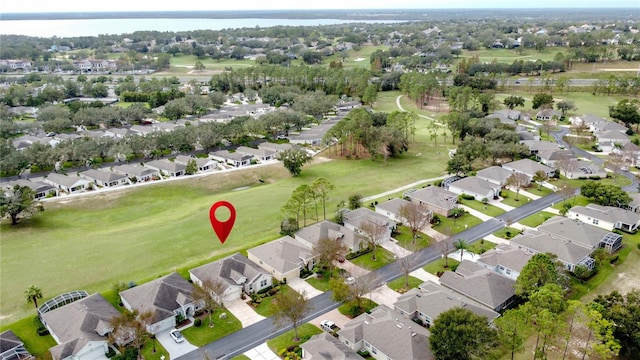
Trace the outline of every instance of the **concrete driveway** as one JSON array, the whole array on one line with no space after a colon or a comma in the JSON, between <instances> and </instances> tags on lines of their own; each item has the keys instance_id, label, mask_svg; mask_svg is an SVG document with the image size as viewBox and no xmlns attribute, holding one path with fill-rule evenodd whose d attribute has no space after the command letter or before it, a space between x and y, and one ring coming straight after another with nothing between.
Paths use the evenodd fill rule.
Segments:
<instances>
[{"instance_id":1,"label":"concrete driveway","mask_svg":"<svg viewBox=\"0 0 640 360\"><path fill-rule=\"evenodd\" d=\"M244 328L262 320L265 318L254 311L253 308L241 299L236 299L236 300L226 303L225 302L225 306L229 312L231 312L241 323L243 328Z\"/></svg>"},{"instance_id":2,"label":"concrete driveway","mask_svg":"<svg viewBox=\"0 0 640 360\"><path fill-rule=\"evenodd\" d=\"M388 306L393 309L394 308L393 304L395 303L397 299L401 294L391 289L386 285L380 286L382 287L377 288L370 293L371 300L379 304L383 304Z\"/></svg>"},{"instance_id":3,"label":"concrete driveway","mask_svg":"<svg viewBox=\"0 0 640 360\"><path fill-rule=\"evenodd\" d=\"M346 270L352 277L359 277L367 274L369 271L358 266L354 264L350 261L346 260L342 263L338 263L337 266L338 268Z\"/></svg>"},{"instance_id":4,"label":"concrete driveway","mask_svg":"<svg viewBox=\"0 0 640 360\"><path fill-rule=\"evenodd\" d=\"M318 327L320 327L321 320L329 320L335 323L338 327L343 328L345 324L352 320L344 315L340 313L338 309L335 309L311 320L310 323Z\"/></svg>"},{"instance_id":5,"label":"concrete driveway","mask_svg":"<svg viewBox=\"0 0 640 360\"><path fill-rule=\"evenodd\" d=\"M173 340L169 334L172 329L169 329L156 334L156 338L169 353L170 359L166 360L174 359L185 354L197 349L197 347L189 343L187 339L181 343L177 343Z\"/></svg>"},{"instance_id":6,"label":"concrete driveway","mask_svg":"<svg viewBox=\"0 0 640 360\"><path fill-rule=\"evenodd\" d=\"M300 293L305 292L307 297L305 298L310 299L321 294L322 292L312 286L304 280L300 278L296 278L287 282L287 286L288 285L295 290Z\"/></svg>"}]
</instances>

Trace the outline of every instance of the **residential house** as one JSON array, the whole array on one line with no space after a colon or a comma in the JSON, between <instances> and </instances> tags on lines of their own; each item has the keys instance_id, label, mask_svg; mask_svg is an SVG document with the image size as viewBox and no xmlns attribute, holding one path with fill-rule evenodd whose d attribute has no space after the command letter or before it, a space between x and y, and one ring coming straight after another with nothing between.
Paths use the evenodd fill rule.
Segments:
<instances>
[{"instance_id":1,"label":"residential house","mask_svg":"<svg viewBox=\"0 0 640 360\"><path fill-rule=\"evenodd\" d=\"M559 111L551 109L542 109L536 113L536 119L542 121L548 121L554 119L559 119L562 117L562 113Z\"/></svg>"},{"instance_id":2,"label":"residential house","mask_svg":"<svg viewBox=\"0 0 640 360\"><path fill-rule=\"evenodd\" d=\"M470 176L448 184L448 190L456 194L460 195L464 194L473 196L476 200L481 201L484 199L491 200L499 197L501 187L487 180L481 179L474 176Z\"/></svg>"},{"instance_id":3,"label":"residential house","mask_svg":"<svg viewBox=\"0 0 640 360\"><path fill-rule=\"evenodd\" d=\"M463 260L458 266L455 272L451 271L446 271L440 278L440 284L473 300L497 312L501 312L514 302L516 298L514 290L515 280L498 274L480 265L468 260Z\"/></svg>"},{"instance_id":4,"label":"residential house","mask_svg":"<svg viewBox=\"0 0 640 360\"><path fill-rule=\"evenodd\" d=\"M627 209L634 212L639 213L640 211L640 193L628 193L628 194L631 198L631 202L627 205Z\"/></svg>"},{"instance_id":5,"label":"residential house","mask_svg":"<svg viewBox=\"0 0 640 360\"><path fill-rule=\"evenodd\" d=\"M492 166L487 168L477 171L476 176L479 179L485 180L490 182L496 185L500 188L505 187L507 179L511 176L512 172L509 171L499 166Z\"/></svg>"},{"instance_id":6,"label":"residential house","mask_svg":"<svg viewBox=\"0 0 640 360\"><path fill-rule=\"evenodd\" d=\"M336 241L340 241L350 252L355 252L364 248L367 244L363 236L357 234L353 231L342 225L326 220L310 225L299 230L294 234L294 238L302 244L311 249L317 245L320 239L328 238Z\"/></svg>"},{"instance_id":7,"label":"residential house","mask_svg":"<svg viewBox=\"0 0 640 360\"><path fill-rule=\"evenodd\" d=\"M58 345L49 349L54 360L90 360L107 359L106 354L109 350L107 336L115 330L111 324L111 320L121 315L101 294L97 293L92 295L46 312L41 315L42 322L46 327Z\"/></svg>"},{"instance_id":8,"label":"residential house","mask_svg":"<svg viewBox=\"0 0 640 360\"><path fill-rule=\"evenodd\" d=\"M432 326L436 318L442 313L456 307L462 307L471 311L477 315L487 317L487 322L491 322L500 315L499 314L485 306L478 303L462 294L456 293L449 289L432 281L427 281L419 286L419 288L414 288L399 296L394 304L394 309L405 317L411 320L419 319L424 324L428 326Z\"/></svg>"},{"instance_id":9,"label":"residential house","mask_svg":"<svg viewBox=\"0 0 640 360\"><path fill-rule=\"evenodd\" d=\"M520 173L524 174L528 176L530 180L534 177L537 171L543 171L548 177L552 177L556 171L554 169L548 166L539 163L529 159L522 159L516 161L510 162L502 165L503 168L509 171Z\"/></svg>"},{"instance_id":10,"label":"residential house","mask_svg":"<svg viewBox=\"0 0 640 360\"><path fill-rule=\"evenodd\" d=\"M25 347L25 346L21 339L11 330L6 330L0 334L0 360L30 360L34 358Z\"/></svg>"},{"instance_id":11,"label":"residential house","mask_svg":"<svg viewBox=\"0 0 640 360\"><path fill-rule=\"evenodd\" d=\"M608 120L594 115L588 114L569 118L571 125L576 126L586 126L592 129L591 126L595 124L600 123L608 122Z\"/></svg>"},{"instance_id":12,"label":"residential house","mask_svg":"<svg viewBox=\"0 0 640 360\"><path fill-rule=\"evenodd\" d=\"M241 298L243 293L250 295L272 286L272 276L254 263L239 253L236 253L227 257L201 266L193 269L189 270L191 280L195 283L201 286L205 281L209 281L213 283L220 282L221 286L220 292L217 295L220 301L225 302L233 301Z\"/></svg>"},{"instance_id":13,"label":"residential house","mask_svg":"<svg viewBox=\"0 0 640 360\"><path fill-rule=\"evenodd\" d=\"M211 158L217 161L228 164L234 167L242 167L250 165L253 158L253 156L244 154L237 152L232 153L226 150L221 150L209 154Z\"/></svg>"},{"instance_id":14,"label":"residential house","mask_svg":"<svg viewBox=\"0 0 640 360\"><path fill-rule=\"evenodd\" d=\"M555 164L559 161L576 161L578 157L572 150L553 149L555 150L541 150L536 154L536 158L540 161L540 163L548 166L552 168L559 168Z\"/></svg>"},{"instance_id":15,"label":"residential house","mask_svg":"<svg viewBox=\"0 0 640 360\"><path fill-rule=\"evenodd\" d=\"M362 358L357 353L341 342L332 335L324 331L323 333L315 335L301 345L302 351L302 360L356 360Z\"/></svg>"},{"instance_id":16,"label":"residential house","mask_svg":"<svg viewBox=\"0 0 640 360\"><path fill-rule=\"evenodd\" d=\"M520 142L528 147L531 155L535 155L539 153L537 152L548 150L559 150L560 148L558 144L553 142L540 140L524 140Z\"/></svg>"},{"instance_id":17,"label":"residential house","mask_svg":"<svg viewBox=\"0 0 640 360\"><path fill-rule=\"evenodd\" d=\"M380 305L369 313L365 313L348 322L337 334L340 341L354 351L366 350L374 358L380 360L396 359L409 360L427 360L434 359L428 343L429 332L424 328L405 318L384 304Z\"/></svg>"},{"instance_id":18,"label":"residential house","mask_svg":"<svg viewBox=\"0 0 640 360\"><path fill-rule=\"evenodd\" d=\"M273 151L277 153L287 150L296 149L300 148L297 145L289 143L282 143L280 144L268 142L263 142L257 145L258 149L263 150Z\"/></svg>"},{"instance_id":19,"label":"residential house","mask_svg":"<svg viewBox=\"0 0 640 360\"><path fill-rule=\"evenodd\" d=\"M523 113L517 110L501 109L503 110L498 110L493 112L493 113L486 117L487 118L496 118L501 120L501 122L505 120L510 120L515 121L520 120L522 114Z\"/></svg>"},{"instance_id":20,"label":"residential house","mask_svg":"<svg viewBox=\"0 0 640 360\"><path fill-rule=\"evenodd\" d=\"M611 253L621 247L622 236L601 229L575 220L558 216L548 220L535 230L526 231L512 239L511 243L532 254L541 253L551 253L557 256L558 261L562 262L567 270L574 272L576 265L583 265L590 269L595 269L595 260L590 256L597 248L604 248Z\"/></svg>"},{"instance_id":21,"label":"residential house","mask_svg":"<svg viewBox=\"0 0 640 360\"><path fill-rule=\"evenodd\" d=\"M24 135L18 137L11 140L13 147L17 150L23 150L31 146L32 144L37 143L54 146L60 142L49 137L42 136Z\"/></svg>"},{"instance_id":22,"label":"residential house","mask_svg":"<svg viewBox=\"0 0 640 360\"><path fill-rule=\"evenodd\" d=\"M149 125L133 125L129 128L131 132L135 132L137 135L144 136L148 135L156 131L157 131L157 129Z\"/></svg>"},{"instance_id":23,"label":"residential house","mask_svg":"<svg viewBox=\"0 0 640 360\"><path fill-rule=\"evenodd\" d=\"M51 173L44 178L44 182L48 183L54 186L58 189L63 191L69 194L79 192L84 190L88 188L90 181L73 175L64 175L56 173Z\"/></svg>"},{"instance_id":24,"label":"residential house","mask_svg":"<svg viewBox=\"0 0 640 360\"><path fill-rule=\"evenodd\" d=\"M191 283L175 272L168 275L120 292L120 298L125 308L131 311L136 310L141 314L149 312L152 316L147 329L150 333L155 334L176 326L176 316L190 317L202 308L202 304L198 302L194 302L191 296L194 289Z\"/></svg>"},{"instance_id":25,"label":"residential house","mask_svg":"<svg viewBox=\"0 0 640 360\"><path fill-rule=\"evenodd\" d=\"M286 236L281 238L259 246L249 249L247 252L249 259L264 269L280 281L290 280L300 277L300 271L304 268L311 270L315 264L315 258L310 249L290 236Z\"/></svg>"},{"instance_id":26,"label":"residential house","mask_svg":"<svg viewBox=\"0 0 640 360\"><path fill-rule=\"evenodd\" d=\"M609 131L600 132L595 135L597 140L598 145L602 150L604 152L612 152L616 149L619 149L626 144L631 142L629 136L624 133L618 131L612 130L607 130Z\"/></svg>"},{"instance_id":27,"label":"residential house","mask_svg":"<svg viewBox=\"0 0 640 360\"><path fill-rule=\"evenodd\" d=\"M569 167L568 171L563 171L563 175L570 179L585 178L596 177L603 178L607 178L607 172L603 166L595 164L591 162L586 160L579 159L574 161Z\"/></svg>"},{"instance_id":28,"label":"residential house","mask_svg":"<svg viewBox=\"0 0 640 360\"><path fill-rule=\"evenodd\" d=\"M368 237L373 236L378 244L389 240L393 230L397 224L385 216L379 214L367 208L362 207L357 209L348 211L343 214L343 221L346 228L357 234Z\"/></svg>"},{"instance_id":29,"label":"residential house","mask_svg":"<svg viewBox=\"0 0 640 360\"><path fill-rule=\"evenodd\" d=\"M433 211L426 208L426 206L421 206L417 204L414 204L407 200L398 198L394 198L383 203L377 204L375 206L375 212L384 216L392 220L397 223L402 223L406 224L407 220L402 216L401 212L403 207L408 206L417 206L417 210L423 212L426 217L430 221L433 215Z\"/></svg>"},{"instance_id":30,"label":"residential house","mask_svg":"<svg viewBox=\"0 0 640 360\"><path fill-rule=\"evenodd\" d=\"M152 180L155 178L159 178L160 174L159 170L149 168L144 166L124 164L122 165L113 166L112 170L118 173L123 174L131 180L135 179L135 182L147 182Z\"/></svg>"},{"instance_id":31,"label":"residential house","mask_svg":"<svg viewBox=\"0 0 640 360\"><path fill-rule=\"evenodd\" d=\"M335 106L336 111L341 112L347 112L356 108L362 107L362 103L358 101L341 101L340 103Z\"/></svg>"},{"instance_id":32,"label":"residential house","mask_svg":"<svg viewBox=\"0 0 640 360\"><path fill-rule=\"evenodd\" d=\"M452 192L436 186L428 186L428 187L415 191L406 194L410 201L419 204L425 205L427 209L433 211L433 213L449 217L453 209L457 207L457 203L458 195Z\"/></svg>"},{"instance_id":33,"label":"residential house","mask_svg":"<svg viewBox=\"0 0 640 360\"><path fill-rule=\"evenodd\" d=\"M631 233L635 233L640 226L640 214L626 209L608 206L603 206L595 204L589 204L586 206L576 206L569 209L567 217L578 220L585 223L594 225L603 229L611 231L616 229Z\"/></svg>"},{"instance_id":34,"label":"residential house","mask_svg":"<svg viewBox=\"0 0 640 360\"><path fill-rule=\"evenodd\" d=\"M127 128L109 128L104 130L106 136L113 137L113 138L122 139L128 136L135 135L139 134L138 133Z\"/></svg>"},{"instance_id":35,"label":"residential house","mask_svg":"<svg viewBox=\"0 0 640 360\"><path fill-rule=\"evenodd\" d=\"M621 148L615 147L612 150L613 153L621 156L624 163L628 168L633 166L637 167L640 163L640 147L632 142L627 142L629 143L623 144Z\"/></svg>"},{"instance_id":36,"label":"residential house","mask_svg":"<svg viewBox=\"0 0 640 360\"><path fill-rule=\"evenodd\" d=\"M611 121L607 121L603 122L599 122L590 124L590 129L597 137L601 134L611 131L620 132L618 133L624 134L628 131L627 127L618 123Z\"/></svg>"},{"instance_id":37,"label":"residential house","mask_svg":"<svg viewBox=\"0 0 640 360\"><path fill-rule=\"evenodd\" d=\"M498 244L495 249L492 249L481 254L479 256L475 261L486 268L506 277L516 280L523 268L532 256L532 254L510 244Z\"/></svg>"},{"instance_id":38,"label":"residential house","mask_svg":"<svg viewBox=\"0 0 640 360\"><path fill-rule=\"evenodd\" d=\"M112 172L103 171L95 169L90 169L80 173L80 177L84 178L92 182L96 185L103 187L113 187L121 185L129 184L129 180L126 175L118 173Z\"/></svg>"},{"instance_id":39,"label":"residential house","mask_svg":"<svg viewBox=\"0 0 640 360\"><path fill-rule=\"evenodd\" d=\"M167 175L171 177L176 177L185 175L186 165L173 161L166 159L162 159L158 160L155 160L144 163L144 166L151 169L156 170L163 174Z\"/></svg>"},{"instance_id":40,"label":"residential house","mask_svg":"<svg viewBox=\"0 0 640 360\"><path fill-rule=\"evenodd\" d=\"M236 149L238 153L253 157L260 161L266 161L271 160L275 158L276 151L272 150L264 149L257 149L241 146Z\"/></svg>"},{"instance_id":41,"label":"residential house","mask_svg":"<svg viewBox=\"0 0 640 360\"><path fill-rule=\"evenodd\" d=\"M11 189L17 185L20 186L25 186L29 188L34 191L35 195L35 199L40 199L44 198L48 196L57 196L57 189L53 185L39 181L33 181L22 179L18 179L13 181L3 182L1 188L5 190Z\"/></svg>"},{"instance_id":42,"label":"residential house","mask_svg":"<svg viewBox=\"0 0 640 360\"><path fill-rule=\"evenodd\" d=\"M204 158L192 156L182 155L177 155L173 162L185 165L185 169L188 164L191 160L195 161L198 172L204 172L217 169L218 167L218 162L208 157L204 157Z\"/></svg>"}]
</instances>

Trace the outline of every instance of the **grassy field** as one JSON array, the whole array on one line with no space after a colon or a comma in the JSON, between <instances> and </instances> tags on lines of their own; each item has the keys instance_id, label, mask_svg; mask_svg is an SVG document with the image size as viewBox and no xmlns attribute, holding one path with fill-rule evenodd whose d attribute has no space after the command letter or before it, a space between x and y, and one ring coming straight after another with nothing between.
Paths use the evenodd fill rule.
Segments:
<instances>
[{"instance_id":1,"label":"grassy field","mask_svg":"<svg viewBox=\"0 0 640 360\"><path fill-rule=\"evenodd\" d=\"M446 235L451 235L459 233L478 224L482 223L482 220L466 212L464 215L456 219L452 218L445 218L444 216L440 216L440 224L433 226L433 229Z\"/></svg>"},{"instance_id":2,"label":"grassy field","mask_svg":"<svg viewBox=\"0 0 640 360\"><path fill-rule=\"evenodd\" d=\"M594 95L590 92L571 92L563 94L558 93L557 89L553 85L551 91L544 91L552 94L556 103L561 100L569 100L573 101L578 110L566 112L566 117L587 114L591 114L607 118L609 118L609 106L618 103L619 101L628 97L616 95L607 96L599 95ZM516 110L523 110L528 111L534 115L537 110L532 109L532 100L535 93L542 91L536 87L533 88L533 93L529 91L529 87L523 87L518 89L520 91L511 91L508 93L496 94L496 99L501 102L508 96L513 95L522 96L525 100L525 106L516 108Z\"/></svg>"},{"instance_id":3,"label":"grassy field","mask_svg":"<svg viewBox=\"0 0 640 360\"><path fill-rule=\"evenodd\" d=\"M358 266L368 270L375 270L384 266L394 261L394 254L387 250L379 246L376 251L376 260L374 260L371 252L360 256L351 260L352 263Z\"/></svg>"},{"instance_id":4,"label":"grassy field","mask_svg":"<svg viewBox=\"0 0 640 360\"><path fill-rule=\"evenodd\" d=\"M185 275L186 270L226 255L249 248L279 237L280 209L295 188L322 176L339 185L331 194L327 209L331 215L337 203L355 192L368 196L419 180L444 175L447 148L439 142L435 152L426 130L429 120L417 118L415 141L408 152L385 163L368 159L321 161L305 166L300 177L292 178L280 164L276 165L122 190L70 199L60 199L45 203L45 212L34 219L21 221L17 226L1 223L2 240L0 247L2 270L0 276L1 328L34 312L23 296L24 290L32 284L42 288L45 300L67 291L82 289L92 292L104 292L120 281L141 283L176 270ZM237 219L232 233L224 245L220 244L213 233L208 217L209 206L222 199L232 202L237 210ZM24 271L27 258L30 270ZM232 191L247 186L244 190Z\"/></svg>"}]
</instances>

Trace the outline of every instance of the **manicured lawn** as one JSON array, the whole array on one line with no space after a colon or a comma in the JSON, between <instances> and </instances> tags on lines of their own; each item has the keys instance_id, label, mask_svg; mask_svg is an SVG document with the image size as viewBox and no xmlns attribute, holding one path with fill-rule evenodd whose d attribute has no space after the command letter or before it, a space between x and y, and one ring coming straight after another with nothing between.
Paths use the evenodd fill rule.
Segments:
<instances>
[{"instance_id":1,"label":"manicured lawn","mask_svg":"<svg viewBox=\"0 0 640 360\"><path fill-rule=\"evenodd\" d=\"M485 240L479 240L481 241L477 241L470 245L468 251L469 251L475 254L481 254L491 249L494 249L497 245L498 244Z\"/></svg>"},{"instance_id":2,"label":"manicured lawn","mask_svg":"<svg viewBox=\"0 0 640 360\"><path fill-rule=\"evenodd\" d=\"M354 318L363 313L368 312L374 308L378 306L378 304L368 298L363 298L361 302L362 309L358 309L357 303L353 302L347 302L341 305L338 309L340 313L350 318Z\"/></svg>"},{"instance_id":3,"label":"manicured lawn","mask_svg":"<svg viewBox=\"0 0 640 360\"><path fill-rule=\"evenodd\" d=\"M250 358L243 354L236 356L231 359L232 360L251 360Z\"/></svg>"},{"instance_id":4,"label":"manicured lawn","mask_svg":"<svg viewBox=\"0 0 640 360\"><path fill-rule=\"evenodd\" d=\"M39 336L36 332L36 328L34 324L36 311L32 304L30 304L33 313L29 316L11 324L10 329L21 339L25 346L33 355L46 356L49 348L55 346L57 344L51 335ZM3 321L2 331L9 329Z\"/></svg>"},{"instance_id":5,"label":"manicured lawn","mask_svg":"<svg viewBox=\"0 0 640 360\"><path fill-rule=\"evenodd\" d=\"M394 238L397 240L399 245L408 250L413 251L427 247L430 245L431 239L429 236L421 232L418 233L414 243L413 241L413 237L409 228L405 226L401 225L397 227L398 234L394 235Z\"/></svg>"},{"instance_id":6,"label":"manicured lawn","mask_svg":"<svg viewBox=\"0 0 640 360\"><path fill-rule=\"evenodd\" d=\"M506 212L506 211L498 207L486 203L486 205L479 201L475 200L469 200L461 199L460 202L464 205L487 215L494 217L498 216Z\"/></svg>"},{"instance_id":7,"label":"manicured lawn","mask_svg":"<svg viewBox=\"0 0 640 360\"><path fill-rule=\"evenodd\" d=\"M316 277L312 277L305 280L307 282L315 288L324 292L329 290L329 284L330 278L328 269L316 274ZM333 277L341 276L338 274L344 270L334 267L332 272Z\"/></svg>"},{"instance_id":8,"label":"manicured lawn","mask_svg":"<svg viewBox=\"0 0 640 360\"><path fill-rule=\"evenodd\" d=\"M141 351L142 357L147 360L159 360L163 355L165 359L169 359L169 355L168 351L164 348L160 342L156 340L148 340L143 347Z\"/></svg>"},{"instance_id":9,"label":"manicured lawn","mask_svg":"<svg viewBox=\"0 0 640 360\"><path fill-rule=\"evenodd\" d=\"M368 270L375 270L384 266L394 261L394 254L387 250L379 246L376 252L376 260L372 260L372 252L360 256L354 259L350 260L354 264Z\"/></svg>"},{"instance_id":10,"label":"manicured lawn","mask_svg":"<svg viewBox=\"0 0 640 360\"><path fill-rule=\"evenodd\" d=\"M495 236L506 239L510 239L517 235L521 233L521 230L515 228L509 227L505 227L493 233Z\"/></svg>"},{"instance_id":11,"label":"manicured lawn","mask_svg":"<svg viewBox=\"0 0 640 360\"><path fill-rule=\"evenodd\" d=\"M411 276L408 277L409 287L405 287L405 277L401 275L401 277L388 283L387 286L393 290L399 292L403 293L407 291L412 288L416 288L425 281Z\"/></svg>"},{"instance_id":12,"label":"manicured lawn","mask_svg":"<svg viewBox=\"0 0 640 360\"><path fill-rule=\"evenodd\" d=\"M553 208L560 210L562 209L565 202L570 204L573 206L585 206L591 203L591 201L587 198L581 195L577 195L575 196L567 199L567 200L559 202L553 205Z\"/></svg>"},{"instance_id":13,"label":"manicured lawn","mask_svg":"<svg viewBox=\"0 0 640 360\"><path fill-rule=\"evenodd\" d=\"M444 216L440 216L440 224L433 226L433 229L446 235L451 235L456 234L476 225L482 223L482 220L467 213L466 213L461 217L460 217L455 220L452 218L445 218Z\"/></svg>"},{"instance_id":14,"label":"manicured lawn","mask_svg":"<svg viewBox=\"0 0 640 360\"><path fill-rule=\"evenodd\" d=\"M252 308L259 314L266 317L273 315L274 309L272 308L272 304L274 297L270 296L271 297L264 297L260 303L255 306L251 304ZM282 284L281 283L279 291L283 291L285 292L291 289L288 285Z\"/></svg>"},{"instance_id":15,"label":"manicured lawn","mask_svg":"<svg viewBox=\"0 0 640 360\"><path fill-rule=\"evenodd\" d=\"M454 268L456 268L459 263L460 262L454 259L448 259L448 268L445 268L445 258L441 258L423 267L424 270L436 276L439 272L443 272L447 270L451 270Z\"/></svg>"},{"instance_id":16,"label":"manicured lawn","mask_svg":"<svg viewBox=\"0 0 640 360\"><path fill-rule=\"evenodd\" d=\"M518 221L520 224L531 227L535 228L544 222L548 219L556 215L552 213L542 211L538 213L537 213Z\"/></svg>"},{"instance_id":17,"label":"manicured lawn","mask_svg":"<svg viewBox=\"0 0 640 360\"><path fill-rule=\"evenodd\" d=\"M539 188L537 188L539 187L535 185L525 190L528 192L535 195L540 196L542 197L550 194L553 193L553 190L543 186Z\"/></svg>"},{"instance_id":18,"label":"manicured lawn","mask_svg":"<svg viewBox=\"0 0 640 360\"><path fill-rule=\"evenodd\" d=\"M626 186L631 184L631 180L626 178L627 177L619 176L615 178L611 177L597 180L589 179L570 179L565 181L575 188L580 188L584 184L590 182L597 181L603 184L615 185L621 187ZM566 180L561 180L564 181Z\"/></svg>"},{"instance_id":19,"label":"manicured lawn","mask_svg":"<svg viewBox=\"0 0 640 360\"><path fill-rule=\"evenodd\" d=\"M241 323L232 313L225 309L218 309L213 312L213 319L214 327L212 328L208 327L209 321L208 316L202 317L202 325L199 327L192 326L181 331L187 340L194 345L199 347L214 341L241 329L242 329ZM226 319L220 319L220 314L226 313Z\"/></svg>"},{"instance_id":20,"label":"manicured lawn","mask_svg":"<svg viewBox=\"0 0 640 360\"><path fill-rule=\"evenodd\" d=\"M314 335L322 333L322 330L316 326L309 323L306 323L299 326L297 330L299 339L299 341L294 341L295 333L293 329L282 334L272 339L267 341L267 344L271 350L277 354L279 354L282 349L286 349L290 346L299 345L305 342Z\"/></svg>"},{"instance_id":21,"label":"manicured lawn","mask_svg":"<svg viewBox=\"0 0 640 360\"><path fill-rule=\"evenodd\" d=\"M517 207L521 206L527 203L530 199L521 192L517 194L513 191L504 189L500 191L503 198L501 202L505 204L510 206ZM516 199L517 196L517 201Z\"/></svg>"}]
</instances>

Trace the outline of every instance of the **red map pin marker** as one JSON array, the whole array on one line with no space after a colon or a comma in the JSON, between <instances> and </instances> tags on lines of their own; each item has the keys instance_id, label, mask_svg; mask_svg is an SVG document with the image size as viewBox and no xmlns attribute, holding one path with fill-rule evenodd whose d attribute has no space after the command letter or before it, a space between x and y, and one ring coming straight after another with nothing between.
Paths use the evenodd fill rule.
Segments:
<instances>
[{"instance_id":1,"label":"red map pin marker","mask_svg":"<svg viewBox=\"0 0 640 360\"><path fill-rule=\"evenodd\" d=\"M236 211L232 204L226 201L219 201L212 205L209 212L210 221L214 231L218 237L223 245L233 228L236 216ZM226 221L219 221L216 217L216 210L220 207L226 207L230 213L230 218Z\"/></svg>"}]
</instances>

